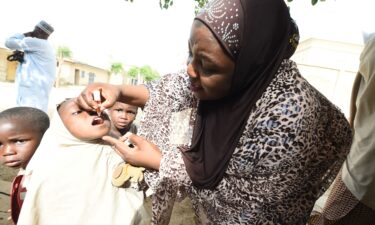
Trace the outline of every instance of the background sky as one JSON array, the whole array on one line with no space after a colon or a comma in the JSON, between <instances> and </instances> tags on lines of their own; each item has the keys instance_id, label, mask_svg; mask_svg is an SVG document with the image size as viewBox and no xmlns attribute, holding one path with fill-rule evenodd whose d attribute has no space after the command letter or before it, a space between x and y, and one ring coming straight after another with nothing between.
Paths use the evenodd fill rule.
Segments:
<instances>
[{"instance_id":1,"label":"background sky","mask_svg":"<svg viewBox=\"0 0 375 225\"><path fill-rule=\"evenodd\" d=\"M132 3L122 0L66 0L62 1L50 0L1 0L0 6L2 10L0 14L0 46L2 46L5 38L17 32L26 32L32 30L37 22L43 19L50 23L56 30L48 39L54 47L66 46L71 49L75 60L101 67L108 68L112 62L122 62L126 69L133 65L140 66L149 65L163 74L168 72L172 72L184 65L187 54L187 41L189 36L191 23L194 17L194 0L174 0L174 5L168 10L159 9L159 0L136 0ZM362 42L361 31L375 29L375 14L371 10L375 10L375 0L328 0L319 3L315 6L311 6L311 0L295 0L289 4L291 12L299 27L302 40L311 37L317 37L334 40L358 43Z\"/></svg>"}]
</instances>

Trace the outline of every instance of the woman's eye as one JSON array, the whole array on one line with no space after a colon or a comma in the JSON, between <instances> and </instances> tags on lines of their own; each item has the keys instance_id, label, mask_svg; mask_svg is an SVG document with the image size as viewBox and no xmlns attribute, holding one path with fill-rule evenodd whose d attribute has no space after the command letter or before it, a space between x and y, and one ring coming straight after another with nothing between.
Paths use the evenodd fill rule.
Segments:
<instances>
[{"instance_id":1,"label":"woman's eye","mask_svg":"<svg viewBox=\"0 0 375 225\"><path fill-rule=\"evenodd\" d=\"M217 72L217 70L215 66L210 63L208 63L203 60L202 62L201 60L201 64L202 72L203 72L207 74L211 74Z\"/></svg>"}]
</instances>

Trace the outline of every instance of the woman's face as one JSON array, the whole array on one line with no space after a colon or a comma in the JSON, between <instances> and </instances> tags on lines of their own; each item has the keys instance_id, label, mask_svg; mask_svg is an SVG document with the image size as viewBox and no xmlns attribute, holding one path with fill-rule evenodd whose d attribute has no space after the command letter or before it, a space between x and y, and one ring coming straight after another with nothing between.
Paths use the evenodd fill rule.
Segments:
<instances>
[{"instance_id":1,"label":"woman's face","mask_svg":"<svg viewBox=\"0 0 375 225\"><path fill-rule=\"evenodd\" d=\"M202 22L195 20L192 27L189 42L189 56L187 64L187 72L190 78L191 84L190 88L193 93L198 99L205 100L216 100L224 97L229 94L233 74L235 65L233 61L226 53L212 33Z\"/></svg>"},{"instance_id":2,"label":"woman's face","mask_svg":"<svg viewBox=\"0 0 375 225\"><path fill-rule=\"evenodd\" d=\"M103 113L99 116L94 112L89 112L84 110L80 108L74 98L62 103L58 111L61 119L66 127L72 135L81 140L88 141L98 139L109 133L110 129L110 121L107 115Z\"/></svg>"}]
</instances>

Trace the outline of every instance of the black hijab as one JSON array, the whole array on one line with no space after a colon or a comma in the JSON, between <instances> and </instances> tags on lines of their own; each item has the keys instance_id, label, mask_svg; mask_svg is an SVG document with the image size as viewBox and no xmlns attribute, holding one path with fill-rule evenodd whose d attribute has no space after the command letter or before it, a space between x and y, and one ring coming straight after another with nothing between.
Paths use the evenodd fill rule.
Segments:
<instances>
[{"instance_id":1,"label":"black hijab","mask_svg":"<svg viewBox=\"0 0 375 225\"><path fill-rule=\"evenodd\" d=\"M283 59L291 58L298 43L298 30L290 17L288 8L283 0L213 0L202 10L195 19L200 20L211 30L222 46L235 62L235 68L233 76L230 95L222 99L213 101L200 101L194 130L191 148L183 152L183 158L188 173L195 187L200 188L214 189L222 179L232 155L246 126L251 110L255 107L255 103L265 91L279 68Z\"/></svg>"}]
</instances>

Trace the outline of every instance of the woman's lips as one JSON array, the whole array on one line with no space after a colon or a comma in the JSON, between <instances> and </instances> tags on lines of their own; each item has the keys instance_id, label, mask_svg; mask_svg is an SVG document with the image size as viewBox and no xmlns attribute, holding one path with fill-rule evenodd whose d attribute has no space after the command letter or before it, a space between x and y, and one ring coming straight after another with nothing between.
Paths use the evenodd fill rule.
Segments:
<instances>
[{"instance_id":1,"label":"woman's lips","mask_svg":"<svg viewBox=\"0 0 375 225\"><path fill-rule=\"evenodd\" d=\"M190 89L194 92L196 92L200 90L201 88L201 86L196 84L191 83L193 84L190 85Z\"/></svg>"}]
</instances>

